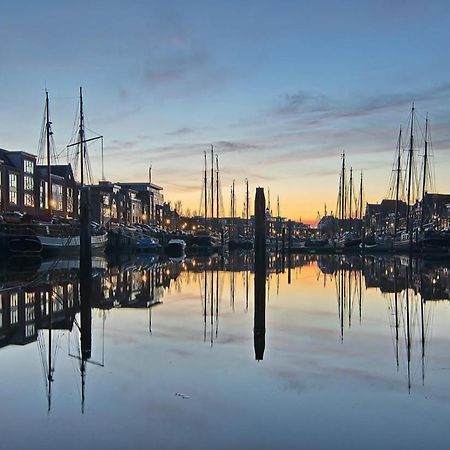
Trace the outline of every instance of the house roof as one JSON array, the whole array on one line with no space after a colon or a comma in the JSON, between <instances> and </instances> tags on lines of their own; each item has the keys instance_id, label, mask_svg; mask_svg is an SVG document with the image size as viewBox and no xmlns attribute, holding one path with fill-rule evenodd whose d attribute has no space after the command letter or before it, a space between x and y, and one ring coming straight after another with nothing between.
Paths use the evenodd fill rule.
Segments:
<instances>
[{"instance_id":1,"label":"house roof","mask_svg":"<svg viewBox=\"0 0 450 450\"><path fill-rule=\"evenodd\" d=\"M70 164L67 164L63 165L51 165L51 172L52 176L56 176L62 178L66 178L67 175L71 175L72 179L73 178L73 174L72 169ZM45 165L38 165L37 164L36 169L38 173L41 177L47 177L47 166Z\"/></svg>"},{"instance_id":2,"label":"house roof","mask_svg":"<svg viewBox=\"0 0 450 450\"><path fill-rule=\"evenodd\" d=\"M119 182L116 184L126 187L139 191L146 191L148 187L149 187L155 190L163 190L163 188L153 183L145 182Z\"/></svg>"}]
</instances>

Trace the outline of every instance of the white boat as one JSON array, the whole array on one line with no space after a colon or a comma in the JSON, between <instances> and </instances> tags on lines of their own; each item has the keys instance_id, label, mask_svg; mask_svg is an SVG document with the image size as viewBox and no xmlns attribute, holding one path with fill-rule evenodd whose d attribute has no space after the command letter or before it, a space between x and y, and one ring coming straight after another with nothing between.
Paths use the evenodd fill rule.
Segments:
<instances>
[{"instance_id":1,"label":"white boat","mask_svg":"<svg viewBox=\"0 0 450 450\"><path fill-rule=\"evenodd\" d=\"M37 236L41 243L44 252L68 252L79 251L80 247L80 234L64 236L44 235L38 234ZM93 250L99 250L103 251L106 247L108 240L108 235L106 231L100 234L95 234L91 236L91 246Z\"/></svg>"}]
</instances>

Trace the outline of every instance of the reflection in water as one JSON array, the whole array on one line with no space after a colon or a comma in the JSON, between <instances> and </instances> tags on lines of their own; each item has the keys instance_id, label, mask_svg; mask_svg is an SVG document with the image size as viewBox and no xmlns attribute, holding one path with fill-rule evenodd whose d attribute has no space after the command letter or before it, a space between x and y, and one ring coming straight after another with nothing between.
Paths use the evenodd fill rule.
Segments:
<instances>
[{"instance_id":1,"label":"reflection in water","mask_svg":"<svg viewBox=\"0 0 450 450\"><path fill-rule=\"evenodd\" d=\"M219 323L224 287L229 284L230 312L238 311L241 302L236 303L238 292L242 292L242 310L245 314L249 309L250 286L252 276L254 283L254 348L256 360L263 360L265 347L266 295L270 287L266 280L276 277L277 296L280 288L280 275L288 268L288 282L295 282L304 266L318 267L318 278L322 277L324 287L328 280L333 280L336 286L340 339L344 343L344 331L351 328L354 322L364 325L363 305L365 292L374 288L380 291L387 301L387 310L392 333L396 366L399 372L404 366L409 390L411 388L415 362L420 361L421 382L425 383L426 356L431 330L433 302L450 299L449 264L445 262L399 257L361 256L293 255L288 259L283 255L268 255L255 260L251 254L237 254L190 259L182 261L160 260L156 258L137 258L127 261L107 261L103 259L94 259L93 273L87 298L80 301L81 286L77 261L68 260L48 261L21 272L10 267L0 272L0 346L23 345L36 341L41 357L49 412L51 407L52 385L55 381L55 366L64 336L68 339L68 354L78 365L82 410L84 406L88 363L104 366L104 343L102 343L100 362L92 359L92 308L99 311L103 321L103 335L108 310L112 308L148 308L148 332L152 332L152 308L162 303L163 297L172 289L182 293L183 286L193 284L199 286L203 319L203 339L212 345L219 337Z\"/></svg>"},{"instance_id":2,"label":"reflection in water","mask_svg":"<svg viewBox=\"0 0 450 450\"><path fill-rule=\"evenodd\" d=\"M363 294L362 287L362 278L365 279L366 289L378 288L387 300L388 304L389 321L392 332L397 370L400 370L402 357L404 362L408 388L410 391L412 382L413 364L415 360L420 361L421 382L425 384L426 348L432 320L432 303L428 307L427 303L450 299L450 288L447 262L413 259L406 257L344 257L340 258L328 257L319 257L319 264L324 273L332 274L336 280L341 339L344 337L344 322L345 312L348 312L347 322L350 329L355 296L359 300L359 317L361 322L361 307Z\"/></svg>"}]
</instances>

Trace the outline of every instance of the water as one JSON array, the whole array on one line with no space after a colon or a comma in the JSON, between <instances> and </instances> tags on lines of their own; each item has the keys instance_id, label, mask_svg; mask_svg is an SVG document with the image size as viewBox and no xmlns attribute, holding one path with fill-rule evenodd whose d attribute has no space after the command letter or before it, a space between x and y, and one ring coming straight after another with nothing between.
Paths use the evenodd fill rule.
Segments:
<instances>
[{"instance_id":1,"label":"water","mask_svg":"<svg viewBox=\"0 0 450 450\"><path fill-rule=\"evenodd\" d=\"M235 255L229 258L200 258L181 261L160 261L150 258L117 261L95 260L90 299L93 309L79 312L79 285L77 261L37 261L25 267L23 261L10 262L0 274L2 305L0 341L0 386L2 437L1 449L146 448L210 448L309 449L448 448L450 433L447 423L450 412L450 299L449 262L376 257L293 256L290 263L271 257L266 276L257 273L257 312L255 317L254 264L250 255Z\"/></svg>"}]
</instances>

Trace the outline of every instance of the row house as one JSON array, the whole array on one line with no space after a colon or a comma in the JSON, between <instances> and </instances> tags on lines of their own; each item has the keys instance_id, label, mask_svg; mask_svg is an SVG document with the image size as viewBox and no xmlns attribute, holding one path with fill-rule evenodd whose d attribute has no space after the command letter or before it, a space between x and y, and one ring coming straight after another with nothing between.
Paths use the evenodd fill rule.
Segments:
<instances>
[{"instance_id":1,"label":"row house","mask_svg":"<svg viewBox=\"0 0 450 450\"><path fill-rule=\"evenodd\" d=\"M123 183L118 183L122 188L134 193L135 193L134 198L140 202L141 216L138 220L134 220L133 223L141 223L159 225L163 224L163 211L164 199L162 193L162 187L149 182L125 182Z\"/></svg>"},{"instance_id":2,"label":"row house","mask_svg":"<svg viewBox=\"0 0 450 450\"><path fill-rule=\"evenodd\" d=\"M150 183L115 183L108 181L100 181L98 185L91 186L91 208L92 220L101 224L105 224L112 220L113 221L128 224L134 224L138 223L158 225L162 223L162 219L163 197L161 193L162 188Z\"/></svg>"},{"instance_id":3,"label":"row house","mask_svg":"<svg viewBox=\"0 0 450 450\"><path fill-rule=\"evenodd\" d=\"M430 225L439 229L450 227L450 194L430 193L426 192L422 201L418 201L413 205L412 210L413 218L415 226L419 226L422 220L422 203L423 205L423 223L425 226Z\"/></svg>"},{"instance_id":4,"label":"row house","mask_svg":"<svg viewBox=\"0 0 450 450\"><path fill-rule=\"evenodd\" d=\"M388 199L383 199L380 204L367 204L365 210L364 223L366 231L374 233L378 232L394 234L395 226L395 217L397 211L398 229L405 228L407 212L408 208L406 202L399 200L397 205L396 200Z\"/></svg>"},{"instance_id":5,"label":"row house","mask_svg":"<svg viewBox=\"0 0 450 450\"><path fill-rule=\"evenodd\" d=\"M36 156L22 151L8 151L0 148L0 212L11 211L16 211L29 214L33 217L48 216L50 212L55 216L59 216L70 219L78 217L78 202L79 188L74 178L71 165L51 165L51 182L52 188L50 209L48 203L48 166L36 165Z\"/></svg>"}]
</instances>

